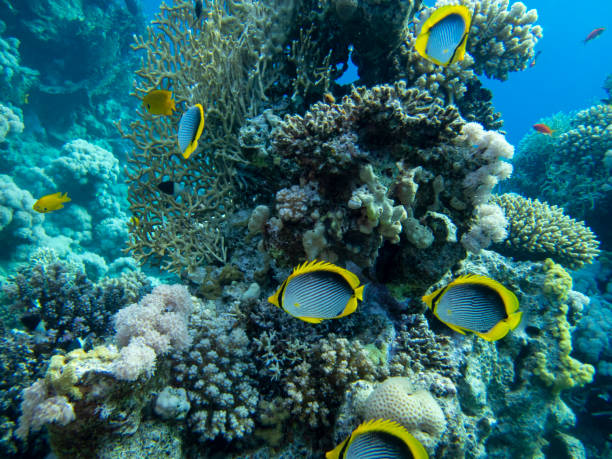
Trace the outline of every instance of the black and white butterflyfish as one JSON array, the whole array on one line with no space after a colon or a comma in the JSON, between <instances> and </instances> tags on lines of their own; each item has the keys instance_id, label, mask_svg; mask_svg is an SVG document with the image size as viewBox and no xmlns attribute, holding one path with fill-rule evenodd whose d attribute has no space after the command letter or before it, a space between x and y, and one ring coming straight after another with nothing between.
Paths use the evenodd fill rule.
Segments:
<instances>
[{"instance_id":1,"label":"black and white butterflyfish","mask_svg":"<svg viewBox=\"0 0 612 459\"><path fill-rule=\"evenodd\" d=\"M360 425L342 442L334 449L326 453L326 459L377 459L381 458L390 459L428 459L428 455L422 444L402 426L394 421L379 419L365 422Z\"/></svg>"},{"instance_id":2,"label":"black and white butterflyfish","mask_svg":"<svg viewBox=\"0 0 612 459\"><path fill-rule=\"evenodd\" d=\"M363 300L363 292L364 286L360 284L359 278L352 272L328 262L314 260L303 264L296 267L288 278L281 284L276 293L268 298L269 302L282 309L290 315L310 323L319 323L326 319L345 317L356 310L358 302Z\"/></svg>"},{"instance_id":3,"label":"black and white butterflyfish","mask_svg":"<svg viewBox=\"0 0 612 459\"><path fill-rule=\"evenodd\" d=\"M423 24L416 40L415 49L422 57L438 65L446 66L463 59L465 55L467 39L471 23L471 14L467 7L460 5L446 5L435 10Z\"/></svg>"},{"instance_id":4,"label":"black and white butterflyfish","mask_svg":"<svg viewBox=\"0 0 612 459\"><path fill-rule=\"evenodd\" d=\"M485 276L469 274L459 277L445 286L421 298L433 312L436 317L452 329L463 334L471 332L488 341L495 341L501 339L518 326L522 317L517 297L514 293L495 280Z\"/></svg>"},{"instance_id":5,"label":"black and white butterflyfish","mask_svg":"<svg viewBox=\"0 0 612 459\"><path fill-rule=\"evenodd\" d=\"M204 124L204 114L202 104L196 104L185 111L181 117L178 129L178 141L180 152L185 159L189 158L191 154L195 151L198 145L198 141L202 135Z\"/></svg>"}]
</instances>

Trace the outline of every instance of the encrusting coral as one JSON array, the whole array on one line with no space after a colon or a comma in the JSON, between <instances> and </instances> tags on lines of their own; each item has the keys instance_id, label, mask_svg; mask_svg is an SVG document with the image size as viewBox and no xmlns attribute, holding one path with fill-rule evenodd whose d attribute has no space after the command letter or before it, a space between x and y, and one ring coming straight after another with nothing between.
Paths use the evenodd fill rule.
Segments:
<instances>
[{"instance_id":1,"label":"encrusting coral","mask_svg":"<svg viewBox=\"0 0 612 459\"><path fill-rule=\"evenodd\" d=\"M551 258L571 269L576 269L592 262L599 253L599 243L591 230L582 222L577 221L565 215L562 209L537 200L526 198L516 194L493 195L491 201L501 207L508 222L508 238L502 243L495 246L495 251L521 259L539 260L547 258Z\"/></svg>"}]
</instances>

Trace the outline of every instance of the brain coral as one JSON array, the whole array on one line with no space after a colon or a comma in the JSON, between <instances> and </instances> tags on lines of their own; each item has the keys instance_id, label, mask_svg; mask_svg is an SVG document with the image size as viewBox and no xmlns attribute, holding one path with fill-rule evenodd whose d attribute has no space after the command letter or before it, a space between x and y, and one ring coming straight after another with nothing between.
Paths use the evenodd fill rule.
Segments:
<instances>
[{"instance_id":1,"label":"brain coral","mask_svg":"<svg viewBox=\"0 0 612 459\"><path fill-rule=\"evenodd\" d=\"M542 260L546 258L550 258L572 269L577 269L591 262L599 253L598 242L594 233L582 222L577 221L564 214L561 208L514 194L505 194L492 196L492 202L501 207L509 224L508 231L509 235L505 242L494 247L496 251L519 259Z\"/></svg>"},{"instance_id":2,"label":"brain coral","mask_svg":"<svg viewBox=\"0 0 612 459\"><path fill-rule=\"evenodd\" d=\"M415 389L410 383L408 378L400 377L391 377L379 384L370 395L365 403L364 410L365 419L389 419L397 422L403 426L427 447L434 448L446 428L446 420L442 410L436 401L428 391Z\"/></svg>"}]
</instances>

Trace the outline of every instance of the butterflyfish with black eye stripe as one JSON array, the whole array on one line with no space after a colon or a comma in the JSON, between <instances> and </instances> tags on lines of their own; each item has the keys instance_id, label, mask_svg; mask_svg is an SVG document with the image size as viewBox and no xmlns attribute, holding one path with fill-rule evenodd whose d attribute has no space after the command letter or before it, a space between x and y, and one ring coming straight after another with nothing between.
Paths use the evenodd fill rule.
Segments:
<instances>
[{"instance_id":1,"label":"butterflyfish with black eye stripe","mask_svg":"<svg viewBox=\"0 0 612 459\"><path fill-rule=\"evenodd\" d=\"M326 453L326 459L363 459L367 458L404 459L428 459L428 455L421 443L402 426L394 421L379 419L365 422L358 426L345 440L332 450Z\"/></svg>"},{"instance_id":2,"label":"butterflyfish with black eye stripe","mask_svg":"<svg viewBox=\"0 0 612 459\"><path fill-rule=\"evenodd\" d=\"M152 115L161 115L170 116L176 108L175 106L175 102L172 98L172 92L167 90L158 89L151 91L144 96L142 102L143 107Z\"/></svg>"},{"instance_id":3,"label":"butterflyfish with black eye stripe","mask_svg":"<svg viewBox=\"0 0 612 459\"><path fill-rule=\"evenodd\" d=\"M268 298L269 302L275 305L294 317L310 323L319 323L324 320L343 317L353 313L356 309L359 301L363 300L363 286L356 275L347 270L328 262L314 260L297 266L285 281L281 284L276 293Z\"/></svg>"},{"instance_id":4,"label":"butterflyfish with black eye stripe","mask_svg":"<svg viewBox=\"0 0 612 459\"><path fill-rule=\"evenodd\" d=\"M422 57L438 65L446 66L464 59L468 35L471 23L471 14L467 7L460 5L446 5L435 10L424 23L416 39L415 49Z\"/></svg>"},{"instance_id":5,"label":"butterflyfish with black eye stripe","mask_svg":"<svg viewBox=\"0 0 612 459\"><path fill-rule=\"evenodd\" d=\"M204 122L204 114L202 104L196 104L183 113L179 123L178 134L178 138L179 148L184 158L188 159L191 154L195 151L198 145L198 141L203 132Z\"/></svg>"},{"instance_id":6,"label":"butterflyfish with black eye stripe","mask_svg":"<svg viewBox=\"0 0 612 459\"><path fill-rule=\"evenodd\" d=\"M66 193L57 192L57 193L50 194L40 198L35 202L32 209L40 213L45 213L63 208L63 203L72 201L70 200L72 199L68 197Z\"/></svg>"},{"instance_id":7,"label":"butterflyfish with black eye stripe","mask_svg":"<svg viewBox=\"0 0 612 459\"><path fill-rule=\"evenodd\" d=\"M501 339L518 326L522 317L522 313L519 309L519 303L515 294L498 282L485 276L471 274L459 277L447 285L422 298L438 319L454 330L460 333L471 332L488 341L495 341Z\"/></svg>"}]
</instances>

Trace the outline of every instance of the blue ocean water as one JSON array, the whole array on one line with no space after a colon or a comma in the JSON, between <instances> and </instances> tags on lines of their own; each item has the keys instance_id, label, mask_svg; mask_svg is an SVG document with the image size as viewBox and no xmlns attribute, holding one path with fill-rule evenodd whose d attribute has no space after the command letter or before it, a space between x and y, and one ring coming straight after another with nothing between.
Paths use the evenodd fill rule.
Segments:
<instances>
[{"instance_id":1,"label":"blue ocean water","mask_svg":"<svg viewBox=\"0 0 612 459\"><path fill-rule=\"evenodd\" d=\"M411 457L462 458L612 458L612 217L612 38L610 1L595 0L582 5L548 0L525 0L543 30L533 67L521 55L506 56L507 82L431 65L410 46L418 31L401 27L405 18L412 20L416 3L432 18L435 1L375 0L238 0L229 2L178 0L49 0L0 3L0 285L0 457L74 457L335 458L346 440L347 450L398 448ZM488 56L476 54L487 45L528 37L533 24L526 17L505 36L491 11L507 9L504 1L457 0L457 4L489 6L490 23L475 19L466 42L475 49L475 67L487 68ZM363 66L338 74L354 49ZM193 142L194 152L188 158L177 141L178 131ZM168 22L145 30L162 10ZM604 33L585 44L585 36L600 26ZM368 442L360 443L359 434L374 427ZM193 118L181 124L188 107Z\"/></svg>"}]
</instances>

